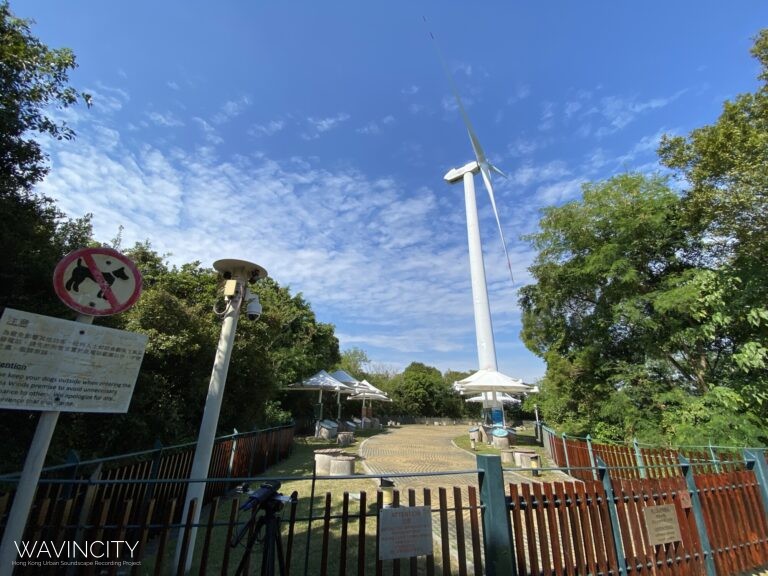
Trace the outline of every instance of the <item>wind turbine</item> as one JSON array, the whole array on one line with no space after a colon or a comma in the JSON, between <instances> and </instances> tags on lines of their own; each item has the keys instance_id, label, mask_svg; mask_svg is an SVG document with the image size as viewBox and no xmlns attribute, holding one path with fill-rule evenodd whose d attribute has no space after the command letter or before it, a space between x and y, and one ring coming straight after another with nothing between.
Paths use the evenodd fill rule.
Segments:
<instances>
[{"instance_id":1,"label":"wind turbine","mask_svg":"<svg viewBox=\"0 0 768 576\"><path fill-rule=\"evenodd\" d=\"M449 82L474 152L475 160L461 167L450 170L443 178L449 183L463 182L464 186L470 266L479 367L480 371L486 370L488 374L498 373L495 347L479 228L479 223L473 174L480 173L489 197L499 232L511 280L514 284L510 260L496 204L491 178L492 171L506 177L503 172L490 163L482 148L464 107L463 103L441 56L434 36L430 33ZM504 422L502 402L497 398L497 390L484 393L486 400L483 408L490 408L492 420L494 413L501 413Z\"/></svg>"}]
</instances>

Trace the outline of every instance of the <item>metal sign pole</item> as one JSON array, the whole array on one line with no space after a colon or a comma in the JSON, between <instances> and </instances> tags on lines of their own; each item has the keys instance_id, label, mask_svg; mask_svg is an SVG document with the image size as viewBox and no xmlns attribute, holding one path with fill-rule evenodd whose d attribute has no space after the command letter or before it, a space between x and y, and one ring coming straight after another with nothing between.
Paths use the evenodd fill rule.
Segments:
<instances>
[{"instance_id":1,"label":"metal sign pole","mask_svg":"<svg viewBox=\"0 0 768 576\"><path fill-rule=\"evenodd\" d=\"M45 411L40 414L36 431L28 452L9 515L2 542L0 546L0 573L5 573L6 567L12 571L13 562L18 554L17 545L21 546L23 535L48 449L61 411ZM83 314L79 314L76 321L92 325L94 317Z\"/></svg>"}]
</instances>

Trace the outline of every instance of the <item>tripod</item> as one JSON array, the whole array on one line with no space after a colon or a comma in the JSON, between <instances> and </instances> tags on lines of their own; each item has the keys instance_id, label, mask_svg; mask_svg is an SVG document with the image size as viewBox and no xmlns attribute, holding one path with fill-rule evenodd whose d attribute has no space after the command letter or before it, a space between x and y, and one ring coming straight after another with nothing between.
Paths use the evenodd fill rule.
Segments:
<instances>
[{"instance_id":1,"label":"tripod","mask_svg":"<svg viewBox=\"0 0 768 576\"><path fill-rule=\"evenodd\" d=\"M275 576L275 559L277 559L279 571L279 576L285 576L286 572L285 556L283 551L280 530L280 514L285 502L294 502L296 492L289 498L279 495L274 495L254 508L250 519L232 542L232 546L236 546L247 532L249 534L244 553L235 573L235 576L243 576L247 568L254 544L259 541L263 546L260 576ZM263 514L259 516L258 511L263 509Z\"/></svg>"}]
</instances>

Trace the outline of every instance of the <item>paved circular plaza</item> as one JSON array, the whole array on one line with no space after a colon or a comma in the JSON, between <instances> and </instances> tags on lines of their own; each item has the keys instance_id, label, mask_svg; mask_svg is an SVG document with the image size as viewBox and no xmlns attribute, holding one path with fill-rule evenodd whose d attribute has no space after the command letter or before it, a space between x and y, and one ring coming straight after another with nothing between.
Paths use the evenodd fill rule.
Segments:
<instances>
[{"instance_id":1,"label":"paved circular plaza","mask_svg":"<svg viewBox=\"0 0 768 576\"><path fill-rule=\"evenodd\" d=\"M387 429L384 433L373 436L362 442L358 451L368 472L372 474L423 473L435 473L465 470L476 470L477 466L475 454L454 446L451 440L468 432L468 425L407 425ZM477 485L477 474L473 472L464 474L394 478L396 486L400 488L449 486L458 485ZM532 477L512 472L505 472L505 479L510 482L532 482Z\"/></svg>"}]
</instances>

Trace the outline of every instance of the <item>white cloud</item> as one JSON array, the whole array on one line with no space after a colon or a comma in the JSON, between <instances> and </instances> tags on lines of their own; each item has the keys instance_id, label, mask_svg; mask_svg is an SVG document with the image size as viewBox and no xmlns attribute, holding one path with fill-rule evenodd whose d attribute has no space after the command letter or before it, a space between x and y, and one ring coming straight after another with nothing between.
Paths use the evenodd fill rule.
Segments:
<instances>
[{"instance_id":1,"label":"white cloud","mask_svg":"<svg viewBox=\"0 0 768 576\"><path fill-rule=\"evenodd\" d=\"M595 135L599 138L607 136L621 130L631 123L640 115L647 111L662 108L667 106L681 96L686 91L682 90L668 97L653 98L645 101L639 101L635 98L624 98L613 96L601 98L598 106L590 109L589 114L596 114L608 123L595 130Z\"/></svg>"},{"instance_id":2,"label":"white cloud","mask_svg":"<svg viewBox=\"0 0 768 576\"><path fill-rule=\"evenodd\" d=\"M531 93L530 86L526 85L519 85L515 90L513 94L507 99L507 104L512 105L529 97Z\"/></svg>"},{"instance_id":3,"label":"white cloud","mask_svg":"<svg viewBox=\"0 0 768 576\"><path fill-rule=\"evenodd\" d=\"M571 174L571 172L563 161L556 160L542 165L526 164L515 171L511 176L511 180L515 185L526 186L551 180L560 179Z\"/></svg>"},{"instance_id":4,"label":"white cloud","mask_svg":"<svg viewBox=\"0 0 768 576\"><path fill-rule=\"evenodd\" d=\"M161 112L151 112L146 115L155 125L162 127L180 127L184 126L184 122L179 119L171 112L159 113Z\"/></svg>"},{"instance_id":5,"label":"white cloud","mask_svg":"<svg viewBox=\"0 0 768 576\"><path fill-rule=\"evenodd\" d=\"M311 117L307 118L307 122L310 128L309 132L302 135L304 139L309 140L318 138L323 133L333 130L345 122L350 119L350 115L342 112L330 117L320 118Z\"/></svg>"},{"instance_id":6,"label":"white cloud","mask_svg":"<svg viewBox=\"0 0 768 576\"><path fill-rule=\"evenodd\" d=\"M551 102L542 102L542 112L538 128L541 131L549 131L554 127L555 123L555 104Z\"/></svg>"},{"instance_id":7,"label":"white cloud","mask_svg":"<svg viewBox=\"0 0 768 576\"><path fill-rule=\"evenodd\" d=\"M455 73L461 73L468 77L471 77L473 73L472 65L465 63L455 63L452 70Z\"/></svg>"},{"instance_id":8,"label":"white cloud","mask_svg":"<svg viewBox=\"0 0 768 576\"><path fill-rule=\"evenodd\" d=\"M222 124L240 115L250 106L251 102L247 96L243 96L236 100L230 100L224 103L219 111L213 117L213 122L217 124Z\"/></svg>"},{"instance_id":9,"label":"white cloud","mask_svg":"<svg viewBox=\"0 0 768 576\"><path fill-rule=\"evenodd\" d=\"M381 127L391 124L395 121L394 116L389 115L377 121L372 121L368 123L362 127L357 129L356 132L363 134L368 134L373 135L381 133Z\"/></svg>"},{"instance_id":10,"label":"white cloud","mask_svg":"<svg viewBox=\"0 0 768 576\"><path fill-rule=\"evenodd\" d=\"M536 192L537 199L544 205L556 205L580 197L582 186L587 180L581 176L576 178L559 181L554 183L539 187Z\"/></svg>"},{"instance_id":11,"label":"white cloud","mask_svg":"<svg viewBox=\"0 0 768 576\"><path fill-rule=\"evenodd\" d=\"M285 128L286 124L285 120L271 120L264 124L254 124L248 131L249 134L256 137L269 136L273 135L281 131Z\"/></svg>"},{"instance_id":12,"label":"white cloud","mask_svg":"<svg viewBox=\"0 0 768 576\"><path fill-rule=\"evenodd\" d=\"M456 112L459 110L459 106L455 96L452 94L443 97L441 103L443 110L450 113ZM465 109L471 108L474 103L473 97L469 96L462 96L461 99L463 105Z\"/></svg>"},{"instance_id":13,"label":"white cloud","mask_svg":"<svg viewBox=\"0 0 768 576\"><path fill-rule=\"evenodd\" d=\"M415 85L411 85L407 87L400 90L403 95L409 96L412 96L416 94L420 91L419 87Z\"/></svg>"},{"instance_id":14,"label":"white cloud","mask_svg":"<svg viewBox=\"0 0 768 576\"><path fill-rule=\"evenodd\" d=\"M204 134L205 141L215 146L223 143L223 139L218 135L215 128L209 123L205 120L199 117L194 117L192 120L200 127Z\"/></svg>"}]
</instances>

